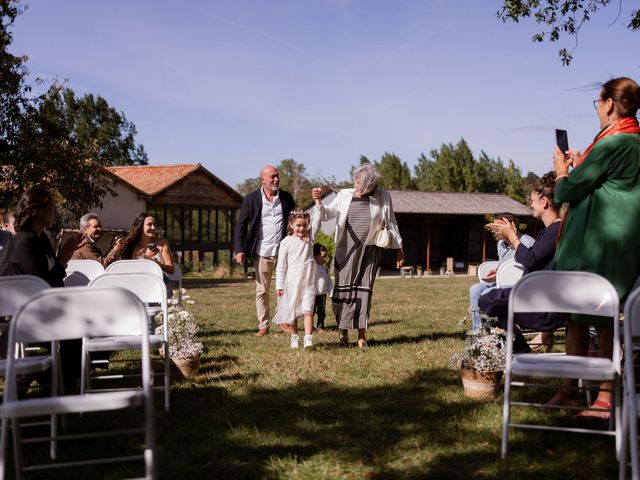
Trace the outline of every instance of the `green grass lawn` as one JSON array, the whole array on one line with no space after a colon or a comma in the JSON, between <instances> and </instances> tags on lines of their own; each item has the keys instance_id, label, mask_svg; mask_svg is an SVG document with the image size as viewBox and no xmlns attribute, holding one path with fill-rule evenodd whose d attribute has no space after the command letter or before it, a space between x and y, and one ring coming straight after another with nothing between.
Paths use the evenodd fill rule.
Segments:
<instances>
[{"instance_id":1,"label":"green grass lawn","mask_svg":"<svg viewBox=\"0 0 640 480\"><path fill-rule=\"evenodd\" d=\"M185 286L196 303L192 308L201 326L201 336L206 348L199 376L189 381L175 382L170 415L159 410L159 454L161 478L267 478L272 479L345 478L451 478L572 478L609 479L618 476L612 439L581 435L512 431L508 459L499 460L502 406L502 396L483 402L467 399L463 393L459 372L449 364L449 357L462 348L466 327L457 323L466 313L471 276L448 279L382 279L377 282L368 336L370 348L338 348L337 331L314 335L315 352L289 350L288 335L273 329L267 337L255 337L254 283L242 280L186 279ZM328 314L327 326L336 325L332 314Z\"/></svg>"}]
</instances>

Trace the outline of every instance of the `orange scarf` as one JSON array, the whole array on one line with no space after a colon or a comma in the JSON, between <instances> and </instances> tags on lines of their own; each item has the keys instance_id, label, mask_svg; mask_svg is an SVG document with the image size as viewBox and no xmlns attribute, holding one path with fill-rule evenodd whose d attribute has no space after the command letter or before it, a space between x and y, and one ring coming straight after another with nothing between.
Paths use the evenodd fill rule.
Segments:
<instances>
[{"instance_id":1,"label":"orange scarf","mask_svg":"<svg viewBox=\"0 0 640 480\"><path fill-rule=\"evenodd\" d=\"M586 148L579 162L574 162L574 168L583 163L590 152L598 141L609 136L621 133L633 133L640 134L640 127L637 117L625 116L601 130L592 143Z\"/></svg>"}]
</instances>

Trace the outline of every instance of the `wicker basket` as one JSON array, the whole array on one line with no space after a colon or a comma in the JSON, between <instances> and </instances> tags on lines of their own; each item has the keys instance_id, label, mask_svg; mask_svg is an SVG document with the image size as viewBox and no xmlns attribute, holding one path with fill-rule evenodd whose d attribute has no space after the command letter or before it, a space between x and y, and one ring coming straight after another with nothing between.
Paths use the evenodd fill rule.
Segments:
<instances>
[{"instance_id":1,"label":"wicker basket","mask_svg":"<svg viewBox=\"0 0 640 480\"><path fill-rule=\"evenodd\" d=\"M200 357L199 355L195 357L183 358L171 358L172 361L176 366L181 373L185 378L189 378L197 375L200 367Z\"/></svg>"},{"instance_id":2,"label":"wicker basket","mask_svg":"<svg viewBox=\"0 0 640 480\"><path fill-rule=\"evenodd\" d=\"M502 371L490 372L481 372L473 369L461 368L461 374L465 396L475 399L488 399L493 397L500 386L503 372Z\"/></svg>"}]
</instances>

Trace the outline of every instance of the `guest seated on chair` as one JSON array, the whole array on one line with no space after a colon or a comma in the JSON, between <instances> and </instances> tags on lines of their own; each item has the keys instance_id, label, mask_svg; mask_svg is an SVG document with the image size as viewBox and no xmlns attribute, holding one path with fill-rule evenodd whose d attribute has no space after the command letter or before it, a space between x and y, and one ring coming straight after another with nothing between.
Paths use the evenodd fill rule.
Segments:
<instances>
[{"instance_id":1,"label":"guest seated on chair","mask_svg":"<svg viewBox=\"0 0 640 480\"><path fill-rule=\"evenodd\" d=\"M526 247L518 237L517 229L513 223L498 219L487 226L498 238L506 240L515 247L515 260L524 266L524 275L530 272L540 270L552 270L553 262L560 225L559 206L554 203L555 172L549 172L535 182L531 193L529 203L533 211L533 216L542 220L545 228L539 232L532 247ZM518 326L543 332L551 332L560 326L563 321L561 316L553 314L526 313L515 316L514 335L514 351L520 353L532 350L517 327ZM508 305L508 300L511 288L504 288L492 290L479 298L479 308L489 316L499 318L498 326L507 329ZM542 338L542 342L549 342L548 338Z\"/></svg>"},{"instance_id":2,"label":"guest seated on chair","mask_svg":"<svg viewBox=\"0 0 640 480\"><path fill-rule=\"evenodd\" d=\"M497 269L492 269L486 277L482 278L480 282L473 285L469 288L470 305L470 309L472 321L472 330L476 332L479 330L481 321L478 309L478 302L481 295L496 287L496 277ZM526 234L521 234L518 230L519 222L516 216L510 213L500 213L495 216L496 221L499 219L515 225L517 234L521 242L527 247L531 247L535 241L532 237ZM498 259L500 263L514 258L515 253L515 249L507 239L499 238L497 244Z\"/></svg>"},{"instance_id":3,"label":"guest seated on chair","mask_svg":"<svg viewBox=\"0 0 640 480\"><path fill-rule=\"evenodd\" d=\"M76 248L71 258L75 260L83 260L87 259L99 261L105 268L116 259L123 247L123 242L122 238L116 238L112 247L105 256L96 244L102 235L102 225L97 214L93 213L88 213L81 217L79 224L80 238ZM77 241L72 238L68 241Z\"/></svg>"}]
</instances>

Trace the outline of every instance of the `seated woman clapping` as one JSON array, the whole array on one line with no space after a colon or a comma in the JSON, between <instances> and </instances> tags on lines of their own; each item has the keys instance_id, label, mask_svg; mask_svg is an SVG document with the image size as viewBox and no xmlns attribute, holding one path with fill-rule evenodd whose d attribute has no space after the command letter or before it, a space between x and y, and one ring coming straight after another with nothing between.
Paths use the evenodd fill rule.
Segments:
<instances>
[{"instance_id":1,"label":"seated woman clapping","mask_svg":"<svg viewBox=\"0 0 640 480\"><path fill-rule=\"evenodd\" d=\"M549 172L535 182L531 191L529 203L533 211L533 216L542 220L545 228L538 233L535 243L531 247L527 247L518 239L517 231L513 223L499 219L487 226L497 237L507 240L515 249L515 260L524 266L524 274L534 271L552 269L560 223L559 206L554 203L555 172ZM493 289L486 294L481 296L478 303L481 310L491 317L499 318L498 326L506 329L508 312L508 299L511 288ZM552 331L562 323L562 317L551 314L541 314L528 313L515 315L515 324L525 328L541 331ZM514 352L529 352L530 348L519 330L515 328Z\"/></svg>"}]
</instances>

